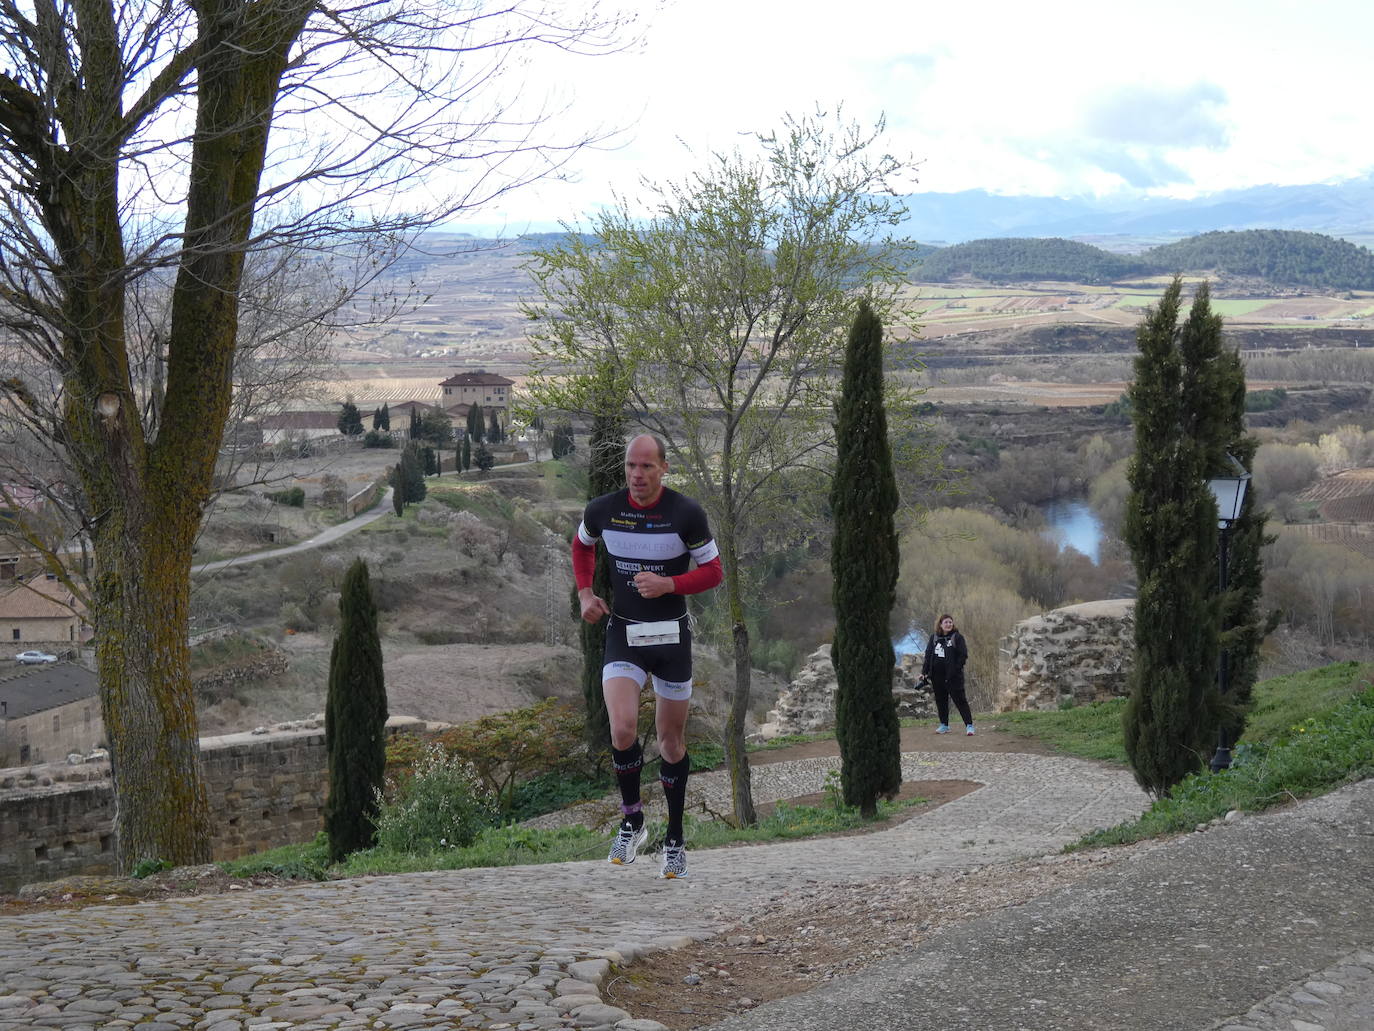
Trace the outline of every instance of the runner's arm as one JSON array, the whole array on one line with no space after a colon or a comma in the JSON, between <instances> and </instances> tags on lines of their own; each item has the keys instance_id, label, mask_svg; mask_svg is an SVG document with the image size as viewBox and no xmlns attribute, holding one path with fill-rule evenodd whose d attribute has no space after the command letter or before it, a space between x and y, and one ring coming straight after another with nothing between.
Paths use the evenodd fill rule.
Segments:
<instances>
[{"instance_id":1,"label":"runner's arm","mask_svg":"<svg viewBox=\"0 0 1374 1031\"><path fill-rule=\"evenodd\" d=\"M700 593L718 586L723 581L723 569L719 557L715 557L687 572L671 577L673 584L673 592L680 595L688 595Z\"/></svg>"}]
</instances>

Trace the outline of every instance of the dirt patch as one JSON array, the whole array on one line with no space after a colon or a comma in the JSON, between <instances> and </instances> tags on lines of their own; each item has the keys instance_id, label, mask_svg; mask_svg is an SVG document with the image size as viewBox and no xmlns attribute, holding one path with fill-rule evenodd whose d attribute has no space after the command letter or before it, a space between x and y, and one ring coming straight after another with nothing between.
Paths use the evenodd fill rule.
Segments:
<instances>
[{"instance_id":1,"label":"dirt patch","mask_svg":"<svg viewBox=\"0 0 1374 1031\"><path fill-rule=\"evenodd\" d=\"M676 1031L707 1027L771 1000L799 994L889 956L910 951L943 929L1023 904L1156 847L1158 840L1120 848L994 865L976 871L894 878L857 885L807 885L757 909L724 934L679 950L660 952L615 971L602 990L603 1000L640 1018L655 1020Z\"/></svg>"}]
</instances>

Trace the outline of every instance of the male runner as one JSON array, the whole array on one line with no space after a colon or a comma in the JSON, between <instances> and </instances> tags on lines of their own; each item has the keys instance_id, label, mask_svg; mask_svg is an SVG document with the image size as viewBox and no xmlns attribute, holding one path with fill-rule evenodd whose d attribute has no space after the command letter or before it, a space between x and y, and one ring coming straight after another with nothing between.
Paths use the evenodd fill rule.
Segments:
<instances>
[{"instance_id":1,"label":"male runner","mask_svg":"<svg viewBox=\"0 0 1374 1031\"><path fill-rule=\"evenodd\" d=\"M661 761L660 776L669 813L660 876L671 879L687 876L683 821L689 763L684 736L692 687L691 637L684 596L711 589L722 581L723 571L704 511L695 501L661 485L668 468L663 441L649 434L632 439L624 457L627 487L588 502L571 548L582 618L592 624L609 615L604 656L603 691L610 724L613 763L622 798L622 820L607 858L615 865L630 865L647 840L640 790L643 750L637 734L639 692L651 675L656 696L656 728ZM611 564L612 604L592 592L596 541L604 542Z\"/></svg>"}]
</instances>

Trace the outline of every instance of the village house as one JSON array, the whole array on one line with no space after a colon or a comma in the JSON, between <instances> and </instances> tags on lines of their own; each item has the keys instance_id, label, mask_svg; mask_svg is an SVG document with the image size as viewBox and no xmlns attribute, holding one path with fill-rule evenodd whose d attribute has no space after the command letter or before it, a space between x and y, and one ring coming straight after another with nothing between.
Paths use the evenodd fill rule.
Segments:
<instances>
[{"instance_id":1,"label":"village house","mask_svg":"<svg viewBox=\"0 0 1374 1031\"><path fill-rule=\"evenodd\" d=\"M442 394L440 404L452 413L454 406L462 404L479 404L485 409L494 408L504 410L509 407L513 380L482 370L473 372L459 373L440 383Z\"/></svg>"},{"instance_id":2,"label":"village house","mask_svg":"<svg viewBox=\"0 0 1374 1031\"><path fill-rule=\"evenodd\" d=\"M32 647L69 647L89 640L92 632L85 619L85 609L79 599L52 574L39 574L27 579L17 580L0 591L0 635L14 650L26 650Z\"/></svg>"},{"instance_id":3,"label":"village house","mask_svg":"<svg viewBox=\"0 0 1374 1031\"><path fill-rule=\"evenodd\" d=\"M97 679L92 672L77 664L59 663L19 669L0 680L0 767L24 766L60 760L73 753L86 754L103 743L104 729L98 700Z\"/></svg>"}]
</instances>

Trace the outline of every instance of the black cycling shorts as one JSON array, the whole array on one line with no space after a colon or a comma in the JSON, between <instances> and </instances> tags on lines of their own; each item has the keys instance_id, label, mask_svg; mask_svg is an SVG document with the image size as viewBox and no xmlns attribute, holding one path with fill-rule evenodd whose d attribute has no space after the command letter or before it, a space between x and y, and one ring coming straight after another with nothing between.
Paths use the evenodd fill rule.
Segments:
<instances>
[{"instance_id":1,"label":"black cycling shorts","mask_svg":"<svg viewBox=\"0 0 1374 1031\"><path fill-rule=\"evenodd\" d=\"M691 629L686 615L679 618L680 640L675 644L630 646L626 639L626 619L612 614L608 619L603 663L603 682L616 677L628 677L637 681L641 688L648 677L653 676L655 693L669 699L684 700L691 697L692 682Z\"/></svg>"}]
</instances>

